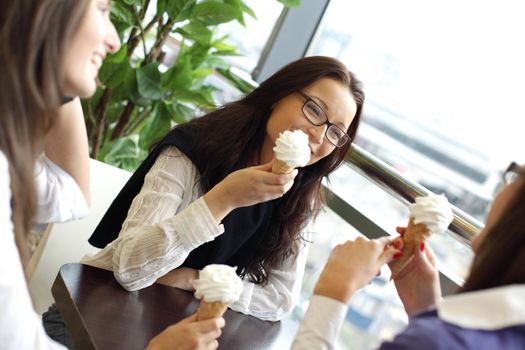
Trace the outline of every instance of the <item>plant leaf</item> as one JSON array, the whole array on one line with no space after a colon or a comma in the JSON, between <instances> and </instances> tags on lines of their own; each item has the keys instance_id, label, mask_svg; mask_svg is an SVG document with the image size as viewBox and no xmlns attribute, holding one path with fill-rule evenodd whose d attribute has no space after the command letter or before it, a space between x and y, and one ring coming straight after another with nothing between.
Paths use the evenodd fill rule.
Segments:
<instances>
[{"instance_id":1,"label":"plant leaf","mask_svg":"<svg viewBox=\"0 0 525 350\"><path fill-rule=\"evenodd\" d=\"M192 108L181 103L175 103L173 107L174 112L173 119L177 124L181 124L186 122L194 118L196 112L195 108Z\"/></svg>"},{"instance_id":2,"label":"plant leaf","mask_svg":"<svg viewBox=\"0 0 525 350\"><path fill-rule=\"evenodd\" d=\"M174 90L189 89L192 84L192 67L189 55L184 55L178 57L176 62L167 72L162 75L162 85L165 89Z\"/></svg>"},{"instance_id":3,"label":"plant leaf","mask_svg":"<svg viewBox=\"0 0 525 350\"><path fill-rule=\"evenodd\" d=\"M231 5L237 9L236 14L236 19L241 25L245 26L244 15L241 0L224 0L224 3L227 4Z\"/></svg>"},{"instance_id":4,"label":"plant leaf","mask_svg":"<svg viewBox=\"0 0 525 350\"><path fill-rule=\"evenodd\" d=\"M151 63L147 65L140 68L136 70L137 86L137 90L140 94L142 96L149 99L156 100L160 99L163 95L163 90L161 86L161 75L158 69L158 65L155 63Z\"/></svg>"},{"instance_id":5,"label":"plant leaf","mask_svg":"<svg viewBox=\"0 0 525 350\"><path fill-rule=\"evenodd\" d=\"M207 1L199 3L195 6L192 12L190 19L195 20L201 21L207 25L215 25L232 21L240 16L242 17L242 11L238 8L229 4L222 3L214 1Z\"/></svg>"},{"instance_id":6,"label":"plant leaf","mask_svg":"<svg viewBox=\"0 0 525 350\"><path fill-rule=\"evenodd\" d=\"M175 30L186 38L190 39L202 45L209 45L212 39L212 31L206 27L203 23L197 21L193 21L188 24Z\"/></svg>"},{"instance_id":7,"label":"plant leaf","mask_svg":"<svg viewBox=\"0 0 525 350\"><path fill-rule=\"evenodd\" d=\"M143 149L148 149L150 145L154 142L159 140L163 136L168 133L171 128L171 121L173 118L173 111L172 106L165 103L161 101L155 105L150 115L146 120L144 128L140 131L140 137L139 146Z\"/></svg>"},{"instance_id":8,"label":"plant leaf","mask_svg":"<svg viewBox=\"0 0 525 350\"><path fill-rule=\"evenodd\" d=\"M165 0L165 9L169 16L171 20L175 23L189 18L192 11L195 6L197 0Z\"/></svg>"},{"instance_id":9,"label":"plant leaf","mask_svg":"<svg viewBox=\"0 0 525 350\"><path fill-rule=\"evenodd\" d=\"M139 135L135 134L134 135L126 136L107 143L104 148L107 153L100 151L106 155L101 159L107 163L130 171L134 171L142 161L145 158L146 152L141 150L138 144Z\"/></svg>"},{"instance_id":10,"label":"plant leaf","mask_svg":"<svg viewBox=\"0 0 525 350\"><path fill-rule=\"evenodd\" d=\"M299 7L301 2L300 0L278 0L278 2L282 3L284 6L289 7Z\"/></svg>"},{"instance_id":11,"label":"plant leaf","mask_svg":"<svg viewBox=\"0 0 525 350\"><path fill-rule=\"evenodd\" d=\"M107 86L114 89L120 85L124 82L129 79L130 75L132 75L133 71L129 63L130 62L126 60L120 63L106 62L103 64L99 72L99 79Z\"/></svg>"},{"instance_id":12,"label":"plant leaf","mask_svg":"<svg viewBox=\"0 0 525 350\"><path fill-rule=\"evenodd\" d=\"M246 13L254 19L257 19L257 17L254 11L248 6L243 2L241 5L242 11Z\"/></svg>"}]
</instances>

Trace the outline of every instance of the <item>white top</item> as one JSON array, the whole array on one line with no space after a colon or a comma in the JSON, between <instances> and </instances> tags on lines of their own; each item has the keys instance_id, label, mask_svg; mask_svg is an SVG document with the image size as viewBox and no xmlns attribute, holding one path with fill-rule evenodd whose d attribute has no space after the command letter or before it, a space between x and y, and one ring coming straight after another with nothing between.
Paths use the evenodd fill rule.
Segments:
<instances>
[{"instance_id":1,"label":"white top","mask_svg":"<svg viewBox=\"0 0 525 350\"><path fill-rule=\"evenodd\" d=\"M525 285L509 285L511 286L500 287L448 296L440 301L436 307L439 318L443 321L464 328L491 331L518 325L525 324ZM296 336L292 349L297 350L317 350L334 349L339 332L346 315L348 306L333 299L314 295L311 299L310 304Z\"/></svg>"},{"instance_id":2,"label":"white top","mask_svg":"<svg viewBox=\"0 0 525 350\"><path fill-rule=\"evenodd\" d=\"M0 346L2 350L16 350L65 349L64 347L48 338L43 328L41 319L32 307L32 302L27 287L24 274L14 236L14 228L11 219L11 195L9 170L7 160L2 152L0 152L0 303L1 307L0 316ZM36 180L39 185L38 198L39 203L45 202L51 204L49 208L40 207L39 218L40 222L46 222L47 217L63 221L80 216L87 211L87 204L80 189L74 179L44 156L38 162ZM72 210L67 208L79 204L79 210Z\"/></svg>"},{"instance_id":3,"label":"white top","mask_svg":"<svg viewBox=\"0 0 525 350\"><path fill-rule=\"evenodd\" d=\"M310 300L310 303L295 338L291 348L293 350L306 350L311 349L320 350L335 349L335 344L346 315L348 306L340 301L323 296L317 295L313 295Z\"/></svg>"},{"instance_id":4,"label":"white top","mask_svg":"<svg viewBox=\"0 0 525 350\"><path fill-rule=\"evenodd\" d=\"M145 178L143 187L132 203L117 239L94 256L85 257L82 262L94 266L114 271L115 277L124 288L131 291L138 290L151 285L160 277L181 265L192 250L213 239L224 232L223 224L218 225L202 197L199 182L199 174L193 163L180 151L175 147L167 147L159 156ZM291 256L280 268L271 272L267 286L262 286L243 280L244 288L239 300L229 306L234 310L266 320L279 320L291 312L297 300L300 291L308 250L308 245L302 248L296 259Z\"/></svg>"},{"instance_id":5,"label":"white top","mask_svg":"<svg viewBox=\"0 0 525 350\"><path fill-rule=\"evenodd\" d=\"M522 324L525 324L525 285L509 285L511 286L500 287L454 295L445 298L438 302L436 307L439 318L448 323L464 328L469 328L490 331L509 327Z\"/></svg>"}]
</instances>

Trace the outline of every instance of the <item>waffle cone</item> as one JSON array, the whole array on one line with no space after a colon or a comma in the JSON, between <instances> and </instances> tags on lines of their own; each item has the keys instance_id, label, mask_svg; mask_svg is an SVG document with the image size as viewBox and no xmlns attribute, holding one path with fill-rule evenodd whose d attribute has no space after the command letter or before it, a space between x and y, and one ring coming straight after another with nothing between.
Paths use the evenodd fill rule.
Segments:
<instances>
[{"instance_id":1,"label":"waffle cone","mask_svg":"<svg viewBox=\"0 0 525 350\"><path fill-rule=\"evenodd\" d=\"M399 258L392 261L389 265L391 272L391 278L394 279L408 264L412 259L417 250L420 249L420 245L422 241L427 241L430 237L431 233L428 227L424 224L415 224L413 218L410 218L408 225L402 239L403 239L403 255Z\"/></svg>"},{"instance_id":2,"label":"waffle cone","mask_svg":"<svg viewBox=\"0 0 525 350\"><path fill-rule=\"evenodd\" d=\"M272 173L280 174L284 174L291 173L294 169L294 167L291 167L284 162L281 161L276 158L274 158L272 162Z\"/></svg>"},{"instance_id":3,"label":"waffle cone","mask_svg":"<svg viewBox=\"0 0 525 350\"><path fill-rule=\"evenodd\" d=\"M228 303L218 302L208 302L203 299L201 299L199 307L197 311L197 320L200 321L222 316L225 312L228 306Z\"/></svg>"}]
</instances>

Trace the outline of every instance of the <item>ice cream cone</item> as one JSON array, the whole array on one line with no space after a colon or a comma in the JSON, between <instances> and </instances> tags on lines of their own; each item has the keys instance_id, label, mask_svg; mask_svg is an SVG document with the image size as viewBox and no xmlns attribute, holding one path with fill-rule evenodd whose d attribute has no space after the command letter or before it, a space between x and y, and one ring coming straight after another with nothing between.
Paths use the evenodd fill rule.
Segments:
<instances>
[{"instance_id":1,"label":"ice cream cone","mask_svg":"<svg viewBox=\"0 0 525 350\"><path fill-rule=\"evenodd\" d=\"M218 301L219 302L208 302L203 299L201 299L199 307L197 311L197 320L200 321L222 316L225 312L229 304Z\"/></svg>"},{"instance_id":2,"label":"ice cream cone","mask_svg":"<svg viewBox=\"0 0 525 350\"><path fill-rule=\"evenodd\" d=\"M415 223L413 218L410 218L408 225L402 238L403 240L403 255L399 258L392 261L389 265L391 272L391 278L394 279L408 264L412 259L417 250L420 246L421 242L429 239L431 234L431 230L426 225L422 223L418 224Z\"/></svg>"},{"instance_id":3,"label":"ice cream cone","mask_svg":"<svg viewBox=\"0 0 525 350\"><path fill-rule=\"evenodd\" d=\"M291 173L294 169L294 167L290 167L289 165L284 162L281 161L276 158L274 158L272 162L272 173L281 174L286 174Z\"/></svg>"}]
</instances>

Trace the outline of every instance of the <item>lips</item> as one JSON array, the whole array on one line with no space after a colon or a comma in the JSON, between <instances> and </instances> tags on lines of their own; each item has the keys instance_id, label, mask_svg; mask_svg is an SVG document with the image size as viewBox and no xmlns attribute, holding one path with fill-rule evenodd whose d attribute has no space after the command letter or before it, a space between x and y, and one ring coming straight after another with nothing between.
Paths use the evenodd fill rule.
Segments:
<instances>
[{"instance_id":1,"label":"lips","mask_svg":"<svg viewBox=\"0 0 525 350\"><path fill-rule=\"evenodd\" d=\"M91 59L91 63L92 63L97 67L95 68L100 69L101 66L105 57L105 54L97 52L95 52Z\"/></svg>"}]
</instances>

